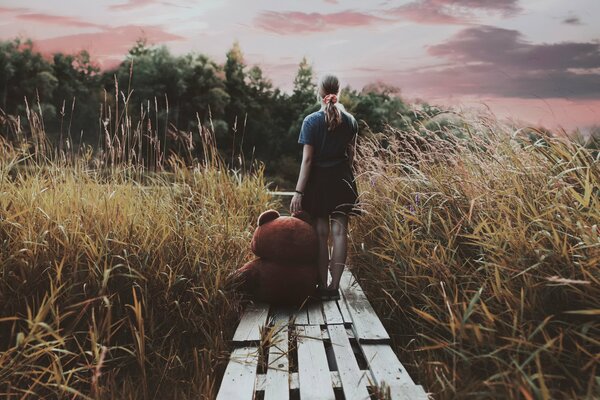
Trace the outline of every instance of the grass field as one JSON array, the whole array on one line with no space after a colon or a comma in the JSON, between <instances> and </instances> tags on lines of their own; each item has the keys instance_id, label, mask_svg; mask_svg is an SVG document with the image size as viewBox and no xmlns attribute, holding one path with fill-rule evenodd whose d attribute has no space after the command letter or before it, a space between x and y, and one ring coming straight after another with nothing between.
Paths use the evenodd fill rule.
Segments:
<instances>
[{"instance_id":1,"label":"grass field","mask_svg":"<svg viewBox=\"0 0 600 400\"><path fill-rule=\"evenodd\" d=\"M443 129L443 140L431 125L408 132L391 130L362 141L356 155L357 176L366 215L351 223L350 263L393 338L395 348L412 376L438 399L465 398L592 398L599 396L600 312L599 160L581 146L541 136L539 141L483 118ZM174 158L169 162L156 152L152 155L170 167L170 175L145 175L128 150L107 147L101 170L90 157L45 157L52 153L39 129L32 139L37 153L2 142L0 162L0 396L7 398L70 398L113 399L213 398L228 355L227 339L231 337L243 303L226 276L250 258L249 243L259 212L279 206L266 192L267 183L259 166L249 174L227 170L207 138L204 161L193 163ZM124 133L123 143L135 140L136 130ZM140 144L138 154L152 152Z\"/></svg>"},{"instance_id":2,"label":"grass field","mask_svg":"<svg viewBox=\"0 0 600 400\"><path fill-rule=\"evenodd\" d=\"M392 335L401 360L408 364L409 373L438 399L469 398L556 399L599 398L600 392L600 159L591 152L574 143L546 137L540 132L514 130L491 119L482 117L467 124L455 123L443 139L435 131L422 128L409 133L390 129L384 135L388 143L385 148L376 141L363 141L358 166L361 196L369 213L353 226L353 265L370 299Z\"/></svg>"},{"instance_id":3,"label":"grass field","mask_svg":"<svg viewBox=\"0 0 600 400\"><path fill-rule=\"evenodd\" d=\"M206 135L205 160L194 164L175 158L162 160L169 165L169 174L148 173L143 161L130 160L139 150L159 161L162 157L156 149L135 145L136 131L124 132L122 142L134 143L134 151L110 145L102 159L93 160L85 154L59 153L48 144L38 125L30 144L20 147L1 142L0 178L0 397L12 399L31 398L153 399L174 398L213 398L228 355L227 340L231 337L242 307L228 274L250 259L249 242L259 213L274 206L274 201L267 193L262 168L246 174L227 170L211 144L209 129L202 132Z\"/></svg>"}]
</instances>

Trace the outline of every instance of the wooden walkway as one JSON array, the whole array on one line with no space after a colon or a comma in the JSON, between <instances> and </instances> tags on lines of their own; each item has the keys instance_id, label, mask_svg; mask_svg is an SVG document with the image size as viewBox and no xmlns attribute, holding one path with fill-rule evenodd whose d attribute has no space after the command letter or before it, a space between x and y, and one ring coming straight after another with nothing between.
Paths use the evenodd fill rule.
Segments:
<instances>
[{"instance_id":1,"label":"wooden walkway","mask_svg":"<svg viewBox=\"0 0 600 400\"><path fill-rule=\"evenodd\" d=\"M340 282L341 300L313 301L299 310L270 307L264 304L252 304L245 310L233 338L234 347L217 396L217 400L248 399L299 399L303 400L322 399L385 399L424 400L428 398L422 387L414 383L389 345L389 336L352 274L346 270Z\"/></svg>"}]
</instances>

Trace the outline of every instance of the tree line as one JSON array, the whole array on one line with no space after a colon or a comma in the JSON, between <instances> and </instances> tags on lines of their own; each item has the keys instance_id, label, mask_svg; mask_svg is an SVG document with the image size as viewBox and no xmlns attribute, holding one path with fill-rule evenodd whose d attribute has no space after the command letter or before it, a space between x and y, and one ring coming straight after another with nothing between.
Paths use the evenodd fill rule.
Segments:
<instances>
[{"instance_id":1,"label":"tree line","mask_svg":"<svg viewBox=\"0 0 600 400\"><path fill-rule=\"evenodd\" d=\"M305 57L299 63L291 94L276 87L257 65L246 65L242 51L237 41L227 52L225 64L219 64L205 55L194 53L173 56L166 46L149 46L145 39L139 39L117 67L102 71L92 60L87 50L72 54L56 53L47 58L35 50L32 40L0 41L0 107L6 115L23 116L33 104L43 116L44 128L48 137L55 142L64 141L63 132L68 129L73 145L99 147L103 134L102 119L106 112L101 105L116 101L114 97L123 97L131 111L142 108L152 113L158 129L169 123L184 132L198 132L198 124L211 124L221 153L225 160L259 160L264 161L267 175L277 184L284 186L293 185L298 173L301 151L297 141L302 120L305 115L319 108L313 69ZM359 90L347 86L341 91L340 102L360 121L363 132L381 131L386 124L398 128L404 128L439 112L439 108L422 104L418 114L400 97L399 88L376 82ZM3 128L2 135L8 135Z\"/></svg>"}]
</instances>

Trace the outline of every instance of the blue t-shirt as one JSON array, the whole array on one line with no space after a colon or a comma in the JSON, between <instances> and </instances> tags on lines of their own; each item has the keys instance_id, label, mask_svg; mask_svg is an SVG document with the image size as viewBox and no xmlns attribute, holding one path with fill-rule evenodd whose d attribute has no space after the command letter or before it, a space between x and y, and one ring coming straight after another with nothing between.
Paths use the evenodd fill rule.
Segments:
<instances>
[{"instance_id":1,"label":"blue t-shirt","mask_svg":"<svg viewBox=\"0 0 600 400\"><path fill-rule=\"evenodd\" d=\"M303 122L298 141L301 144L308 144L314 146L313 165L324 167L328 167L333 166L348 160L348 156L346 152L347 147L350 142L358 132L358 124L354 117L350 114L343 110L343 107L339 107L342 118L341 124L332 131L328 133L325 115L325 111L322 109L305 117Z\"/></svg>"}]
</instances>

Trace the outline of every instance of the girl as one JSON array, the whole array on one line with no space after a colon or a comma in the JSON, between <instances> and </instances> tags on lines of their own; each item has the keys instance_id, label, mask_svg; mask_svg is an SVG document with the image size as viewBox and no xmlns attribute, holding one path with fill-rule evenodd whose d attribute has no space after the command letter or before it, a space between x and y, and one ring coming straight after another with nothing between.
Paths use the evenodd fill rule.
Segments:
<instances>
[{"instance_id":1,"label":"girl","mask_svg":"<svg viewBox=\"0 0 600 400\"><path fill-rule=\"evenodd\" d=\"M349 215L361 216L361 211L358 207L358 194L351 166L354 154L353 146L358 133L358 125L354 117L346 111L342 105L337 102L340 86L337 77L327 74L320 81L318 87L318 97L321 103L321 109L305 117L302 126L298 142L303 144L303 156L295 192L290 205L290 212L305 210L313 217L319 243L319 294L324 298L339 299L339 282L345 265L347 254L347 232ZM330 265L328 246L330 222L333 248ZM332 279L328 286L328 274L330 270Z\"/></svg>"}]
</instances>

